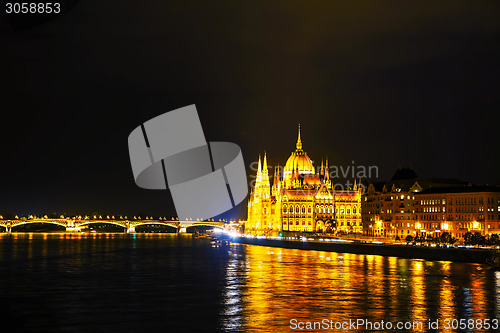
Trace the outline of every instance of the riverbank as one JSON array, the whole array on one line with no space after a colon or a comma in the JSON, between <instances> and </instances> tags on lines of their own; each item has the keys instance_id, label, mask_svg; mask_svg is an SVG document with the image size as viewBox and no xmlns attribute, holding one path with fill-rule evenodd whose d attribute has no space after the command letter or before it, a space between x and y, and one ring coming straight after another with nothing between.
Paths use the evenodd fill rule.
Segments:
<instances>
[{"instance_id":1,"label":"riverbank","mask_svg":"<svg viewBox=\"0 0 500 333\"><path fill-rule=\"evenodd\" d=\"M422 259L434 261L449 261L475 263L479 263L484 264L491 255L493 251L489 249L442 247L415 246L409 245L383 244L379 244L356 242L331 242L292 240L264 238L235 237L232 242L244 244L305 250L311 250L331 252L347 253L371 255L391 256L412 259Z\"/></svg>"}]
</instances>

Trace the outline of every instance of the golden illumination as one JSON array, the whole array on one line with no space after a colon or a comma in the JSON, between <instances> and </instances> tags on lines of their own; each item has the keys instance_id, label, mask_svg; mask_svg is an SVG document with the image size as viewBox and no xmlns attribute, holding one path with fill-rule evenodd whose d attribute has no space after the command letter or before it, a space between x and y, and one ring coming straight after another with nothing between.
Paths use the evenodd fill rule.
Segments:
<instances>
[{"instance_id":1,"label":"golden illumination","mask_svg":"<svg viewBox=\"0 0 500 333\"><path fill-rule=\"evenodd\" d=\"M281 175L280 170L276 169L272 187L270 182L266 153L262 162L259 155L258 168L254 186L250 195L248 206L248 219L245 225L245 232L256 235L277 236L283 231L288 232L312 232L331 233L338 231L362 233L361 214L361 186L357 186L355 181L353 188L340 192L335 192L329 177L328 160L321 167L320 172L316 173L313 163L302 147L300 128L295 150L288 159Z\"/></svg>"}]
</instances>

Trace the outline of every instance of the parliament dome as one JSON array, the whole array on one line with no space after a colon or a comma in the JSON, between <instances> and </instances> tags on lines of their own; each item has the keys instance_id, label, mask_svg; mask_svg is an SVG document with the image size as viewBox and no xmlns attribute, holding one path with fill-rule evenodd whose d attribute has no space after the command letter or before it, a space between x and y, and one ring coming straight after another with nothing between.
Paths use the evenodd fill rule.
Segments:
<instances>
[{"instance_id":1,"label":"parliament dome","mask_svg":"<svg viewBox=\"0 0 500 333\"><path fill-rule=\"evenodd\" d=\"M284 172L284 179L287 181L293 178L294 173L303 174L315 174L315 170L312 162L307 153L302 150L302 145L300 131L300 124L299 127L298 139L296 145L296 149L291 155L288 159L285 165Z\"/></svg>"}]
</instances>

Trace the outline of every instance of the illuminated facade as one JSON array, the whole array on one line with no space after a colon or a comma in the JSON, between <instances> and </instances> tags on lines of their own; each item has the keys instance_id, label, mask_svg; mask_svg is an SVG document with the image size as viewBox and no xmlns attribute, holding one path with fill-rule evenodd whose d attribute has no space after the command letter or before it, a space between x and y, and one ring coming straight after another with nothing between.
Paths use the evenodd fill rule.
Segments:
<instances>
[{"instance_id":1,"label":"illuminated facade","mask_svg":"<svg viewBox=\"0 0 500 333\"><path fill-rule=\"evenodd\" d=\"M463 237L466 232L479 232L484 235L493 234L500 234L500 187L494 186L468 186L461 188L433 188L423 191L416 196L415 209L415 231L419 234L448 232L455 238Z\"/></svg>"},{"instance_id":2,"label":"illuminated facade","mask_svg":"<svg viewBox=\"0 0 500 333\"><path fill-rule=\"evenodd\" d=\"M306 152L302 149L302 145L299 126L299 132L295 150L288 159L283 170L275 168L272 188L270 182L266 154L262 165L260 156L255 184L252 190L248 204L248 219L245 225L245 232L256 235L277 236L281 231L285 234L301 232L329 233L341 232L348 233L362 233L361 214L361 187L356 186L356 181L353 188L336 192L331 182L328 166L328 161L316 172L313 164Z\"/></svg>"},{"instance_id":3,"label":"illuminated facade","mask_svg":"<svg viewBox=\"0 0 500 333\"><path fill-rule=\"evenodd\" d=\"M363 233L368 236L393 238L398 237L404 239L409 235L413 236L438 236L443 232L447 232L456 238L462 237L467 232L478 232L485 234L500 233L500 188L493 186L473 186L469 183L454 179L419 178L411 168L399 168L391 180L385 183L373 183L369 185L362 199L362 209Z\"/></svg>"}]
</instances>

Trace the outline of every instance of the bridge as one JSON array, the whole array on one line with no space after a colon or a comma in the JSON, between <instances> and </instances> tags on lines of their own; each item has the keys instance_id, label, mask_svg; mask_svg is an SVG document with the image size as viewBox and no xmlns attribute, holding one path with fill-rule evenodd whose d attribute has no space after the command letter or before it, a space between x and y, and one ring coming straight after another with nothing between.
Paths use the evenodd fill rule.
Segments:
<instances>
[{"instance_id":1,"label":"bridge","mask_svg":"<svg viewBox=\"0 0 500 333\"><path fill-rule=\"evenodd\" d=\"M221 221L196 221L188 220L184 221L161 219L134 219L132 220L120 218L121 219L108 218L104 219L100 218L96 218L92 219L88 218L49 218L45 217L41 218L34 217L32 218L27 218L7 220L0 219L0 227L4 227L7 233L11 233L14 227L27 224L32 224L47 223L61 226L66 228L66 232L79 232L88 225L95 224L110 224L119 226L125 229L127 233L135 233L135 228L140 226L151 225L162 225L171 227L177 229L177 232L182 233L186 232L186 228L196 226L203 226L219 228L223 229L229 226L238 227L243 222L237 222L233 221L229 222Z\"/></svg>"}]
</instances>

